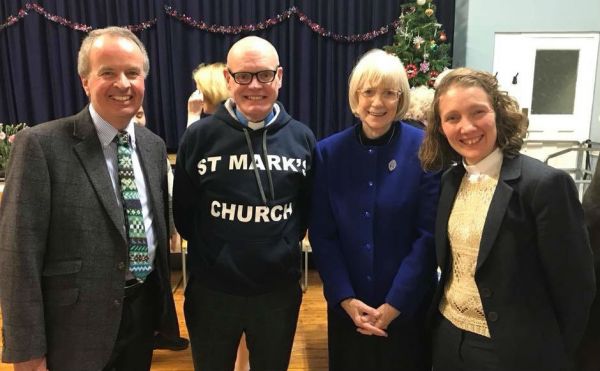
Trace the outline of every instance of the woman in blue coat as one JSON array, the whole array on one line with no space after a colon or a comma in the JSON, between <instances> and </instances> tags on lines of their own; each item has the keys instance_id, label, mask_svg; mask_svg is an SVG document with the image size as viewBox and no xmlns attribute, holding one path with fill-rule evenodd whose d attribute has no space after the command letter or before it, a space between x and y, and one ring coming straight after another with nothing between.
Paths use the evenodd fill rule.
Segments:
<instances>
[{"instance_id":1,"label":"woman in blue coat","mask_svg":"<svg viewBox=\"0 0 600 371\"><path fill-rule=\"evenodd\" d=\"M425 132L397 120L403 116L409 104L409 85L403 65L397 57L380 50L372 50L363 56L354 68L349 81L349 106L362 123L322 140L317 146L312 207L309 236L317 266L324 284L324 293L328 304L329 370L420 370L428 368L427 346L423 322L435 282L435 262L433 240L434 218L439 187L439 176L422 171L417 154Z\"/></svg>"}]
</instances>

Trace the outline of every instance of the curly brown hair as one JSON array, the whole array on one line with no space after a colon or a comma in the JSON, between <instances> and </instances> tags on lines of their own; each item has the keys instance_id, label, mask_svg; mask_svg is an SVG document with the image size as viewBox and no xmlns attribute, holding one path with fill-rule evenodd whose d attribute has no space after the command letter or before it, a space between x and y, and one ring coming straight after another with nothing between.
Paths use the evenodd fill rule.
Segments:
<instances>
[{"instance_id":1,"label":"curly brown hair","mask_svg":"<svg viewBox=\"0 0 600 371\"><path fill-rule=\"evenodd\" d=\"M521 113L519 106L515 99L509 96L507 92L500 90L497 79L491 73L473 70L468 68L458 68L446 75L436 90L429 116L428 124L425 138L419 150L419 158L424 169L430 171L445 169L450 166L453 162L460 161L461 157L450 145L442 130L439 108L440 97L444 95L449 89L455 86L468 87L479 87L487 94L496 116L497 144L506 157L515 157L521 149L526 131L526 116Z\"/></svg>"}]
</instances>

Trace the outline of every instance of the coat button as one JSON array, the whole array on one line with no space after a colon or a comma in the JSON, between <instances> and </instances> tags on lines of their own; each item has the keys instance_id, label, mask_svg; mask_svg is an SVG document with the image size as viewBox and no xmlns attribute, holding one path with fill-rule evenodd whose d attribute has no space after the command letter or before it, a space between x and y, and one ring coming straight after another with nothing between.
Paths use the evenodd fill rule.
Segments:
<instances>
[{"instance_id":1,"label":"coat button","mask_svg":"<svg viewBox=\"0 0 600 371\"><path fill-rule=\"evenodd\" d=\"M490 298L492 295L492 291L488 288L482 288L481 291L481 296L485 298Z\"/></svg>"},{"instance_id":2,"label":"coat button","mask_svg":"<svg viewBox=\"0 0 600 371\"><path fill-rule=\"evenodd\" d=\"M498 320L498 316L497 312L491 311L492 312L488 312L488 316L487 317L489 321L494 322Z\"/></svg>"},{"instance_id":3,"label":"coat button","mask_svg":"<svg viewBox=\"0 0 600 371\"><path fill-rule=\"evenodd\" d=\"M119 262L117 265L118 270L124 270L126 265L125 264L124 262Z\"/></svg>"},{"instance_id":4,"label":"coat button","mask_svg":"<svg viewBox=\"0 0 600 371\"><path fill-rule=\"evenodd\" d=\"M121 301L119 299L115 299L113 302L114 306L119 307L121 303Z\"/></svg>"}]
</instances>

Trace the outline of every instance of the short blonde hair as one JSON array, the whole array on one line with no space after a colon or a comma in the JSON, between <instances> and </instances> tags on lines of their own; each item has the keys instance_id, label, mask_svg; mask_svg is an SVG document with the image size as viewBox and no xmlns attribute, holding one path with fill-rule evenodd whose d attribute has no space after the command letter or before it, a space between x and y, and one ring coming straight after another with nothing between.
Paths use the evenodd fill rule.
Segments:
<instances>
[{"instance_id":1,"label":"short blonde hair","mask_svg":"<svg viewBox=\"0 0 600 371\"><path fill-rule=\"evenodd\" d=\"M230 97L226 80L224 76L225 64L218 62L219 63L207 64L200 64L192 73L195 83L202 94L205 102L211 105L215 106Z\"/></svg>"},{"instance_id":2,"label":"short blonde hair","mask_svg":"<svg viewBox=\"0 0 600 371\"><path fill-rule=\"evenodd\" d=\"M397 89L401 94L396 111L395 119L399 119L403 117L409 106L410 102L409 83L403 64L397 56L388 53L380 49L372 49L361 57L350 74L348 96L350 107L354 115L357 115L357 111L359 90L365 87L381 87L393 89Z\"/></svg>"}]
</instances>

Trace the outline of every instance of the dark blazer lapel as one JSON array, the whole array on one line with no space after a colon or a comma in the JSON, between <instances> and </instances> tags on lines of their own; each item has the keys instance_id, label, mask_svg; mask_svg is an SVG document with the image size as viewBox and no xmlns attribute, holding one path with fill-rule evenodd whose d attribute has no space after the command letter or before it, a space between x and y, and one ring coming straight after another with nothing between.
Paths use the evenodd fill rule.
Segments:
<instances>
[{"instance_id":1,"label":"dark blazer lapel","mask_svg":"<svg viewBox=\"0 0 600 371\"><path fill-rule=\"evenodd\" d=\"M157 239L157 248L155 262L155 267L159 277L161 292L161 306L159 318L159 329L164 333L174 337L179 335L177 320L170 284L170 273L168 263L168 252L167 211L167 186L166 182L167 168L167 160L165 146L161 139L145 128L135 126L136 149L145 178L150 204L153 214L153 222L155 235Z\"/></svg>"},{"instance_id":2,"label":"dark blazer lapel","mask_svg":"<svg viewBox=\"0 0 600 371\"><path fill-rule=\"evenodd\" d=\"M490 204L488 212L482 233L479 252L476 269L477 270L482 266L489 254L493 246L500 229L501 224L506 212L513 193L513 188L508 182L521 177L521 164L522 160L520 156L511 159L504 157L503 162L497 186Z\"/></svg>"},{"instance_id":3,"label":"dark blazer lapel","mask_svg":"<svg viewBox=\"0 0 600 371\"><path fill-rule=\"evenodd\" d=\"M86 173L99 199L122 238L126 240L124 225L124 216L121 208L117 202L114 189L112 185L99 139L90 115L87 105L86 108L77 115L74 124L74 129L73 136L80 140L74 147L74 151L79 158Z\"/></svg>"},{"instance_id":4,"label":"dark blazer lapel","mask_svg":"<svg viewBox=\"0 0 600 371\"><path fill-rule=\"evenodd\" d=\"M158 210L156 206L163 202L161 197L162 193L161 187L165 178L165 174L161 174L161 170L165 168L166 164L166 157L164 160L164 165L160 162L161 158L159 149L160 147L155 145L156 140L150 136L148 130L136 127L135 132L137 151L143 171L145 175L146 185L148 191L155 222L161 223L163 219L163 215L157 215ZM162 242L163 238L162 232L166 226L160 225L155 232L160 237L157 241Z\"/></svg>"},{"instance_id":5,"label":"dark blazer lapel","mask_svg":"<svg viewBox=\"0 0 600 371\"><path fill-rule=\"evenodd\" d=\"M435 235L436 243L436 252L438 265L443 270L445 267L448 249L448 233L447 235L449 217L465 170L463 166L458 164L451 168L443 175L441 192L439 198L437 215L436 220L436 231Z\"/></svg>"}]
</instances>

